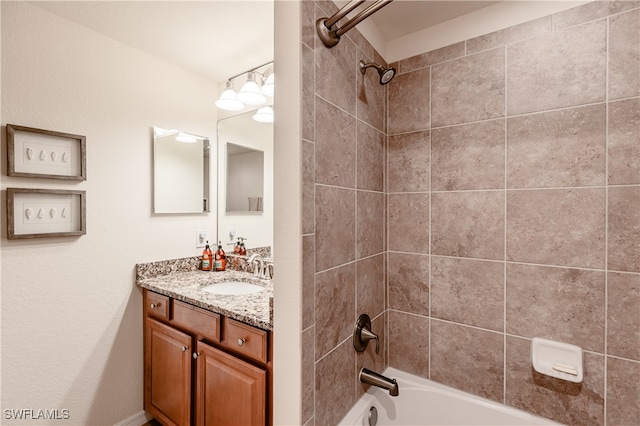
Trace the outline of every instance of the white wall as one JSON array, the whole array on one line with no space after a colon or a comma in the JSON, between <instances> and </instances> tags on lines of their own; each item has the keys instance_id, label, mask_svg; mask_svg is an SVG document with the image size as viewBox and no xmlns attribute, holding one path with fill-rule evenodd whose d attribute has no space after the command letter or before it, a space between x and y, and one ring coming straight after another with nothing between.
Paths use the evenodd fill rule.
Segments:
<instances>
[{"instance_id":1,"label":"white wall","mask_svg":"<svg viewBox=\"0 0 640 426\"><path fill-rule=\"evenodd\" d=\"M181 215L155 216L151 213L152 169L152 125L174 128L215 139L217 116L213 103L217 96L216 85L169 64L44 11L26 2L2 2L2 171L2 217L6 210L6 187L81 189L87 192L87 235L77 238L57 238L22 241L6 239L6 223L2 220L1 256L2 416L4 423L21 423L5 418L4 409L68 409L72 419L57 423L102 425L115 424L143 409L143 358L141 292L134 285L134 268L136 263L196 255L202 250L195 248L195 230L206 226L211 239L216 229L215 211L207 215ZM7 123L85 135L87 139L87 182L76 183L41 179L7 178L5 127ZM30 424L56 423L26 421Z\"/></svg>"}]
</instances>

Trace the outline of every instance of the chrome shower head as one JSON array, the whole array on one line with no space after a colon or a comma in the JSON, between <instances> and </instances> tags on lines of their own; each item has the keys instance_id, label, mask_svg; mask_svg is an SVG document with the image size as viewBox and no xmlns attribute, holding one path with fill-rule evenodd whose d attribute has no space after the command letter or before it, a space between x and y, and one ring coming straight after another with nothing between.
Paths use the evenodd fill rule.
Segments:
<instances>
[{"instance_id":1,"label":"chrome shower head","mask_svg":"<svg viewBox=\"0 0 640 426\"><path fill-rule=\"evenodd\" d=\"M395 75L397 69L393 68L387 68L381 65L374 63L365 63L362 59L359 63L360 69L362 74L365 74L367 68L372 67L376 68L377 71L380 76L380 84L384 85L390 82Z\"/></svg>"}]
</instances>

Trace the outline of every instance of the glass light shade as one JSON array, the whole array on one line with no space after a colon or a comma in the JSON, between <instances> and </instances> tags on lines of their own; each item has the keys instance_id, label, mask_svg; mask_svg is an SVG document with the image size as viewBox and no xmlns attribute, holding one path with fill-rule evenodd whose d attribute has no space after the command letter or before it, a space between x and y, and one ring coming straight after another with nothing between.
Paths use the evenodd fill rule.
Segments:
<instances>
[{"instance_id":1,"label":"glass light shade","mask_svg":"<svg viewBox=\"0 0 640 426\"><path fill-rule=\"evenodd\" d=\"M274 121L274 112L270 105L265 107L259 108L252 118L256 121L264 123L273 123Z\"/></svg>"},{"instance_id":2,"label":"glass light shade","mask_svg":"<svg viewBox=\"0 0 640 426\"><path fill-rule=\"evenodd\" d=\"M220 96L218 100L215 101L215 104L218 108L229 111L239 111L244 109L245 105L237 99L236 93L233 89L231 81L228 81L225 89Z\"/></svg>"},{"instance_id":3,"label":"glass light shade","mask_svg":"<svg viewBox=\"0 0 640 426\"><path fill-rule=\"evenodd\" d=\"M240 91L237 96L237 100L245 104L250 105L259 105L266 102L266 98L261 92L259 87L255 81L255 76L253 72L249 72L247 80L242 87Z\"/></svg>"},{"instance_id":4,"label":"glass light shade","mask_svg":"<svg viewBox=\"0 0 640 426\"><path fill-rule=\"evenodd\" d=\"M180 133L176 136L176 140L183 143L196 143L198 139L195 137L191 135L184 133Z\"/></svg>"},{"instance_id":5,"label":"glass light shade","mask_svg":"<svg viewBox=\"0 0 640 426\"><path fill-rule=\"evenodd\" d=\"M272 97L274 96L274 73L271 73L264 83L261 89L262 93L267 96Z\"/></svg>"}]
</instances>

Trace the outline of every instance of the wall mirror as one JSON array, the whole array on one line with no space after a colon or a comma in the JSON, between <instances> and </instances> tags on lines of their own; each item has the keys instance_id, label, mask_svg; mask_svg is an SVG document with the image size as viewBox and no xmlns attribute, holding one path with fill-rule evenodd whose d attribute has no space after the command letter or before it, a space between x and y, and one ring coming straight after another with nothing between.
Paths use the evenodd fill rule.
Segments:
<instances>
[{"instance_id":1,"label":"wall mirror","mask_svg":"<svg viewBox=\"0 0 640 426\"><path fill-rule=\"evenodd\" d=\"M209 169L211 144L208 138L187 133L177 130L154 127L153 132L153 209L154 213L202 213L210 211L209 188Z\"/></svg>"},{"instance_id":2,"label":"wall mirror","mask_svg":"<svg viewBox=\"0 0 640 426\"><path fill-rule=\"evenodd\" d=\"M246 238L246 248L273 246L273 124L257 122L252 118L256 111L251 111L219 120L218 127L218 239L230 249L237 237Z\"/></svg>"},{"instance_id":3,"label":"wall mirror","mask_svg":"<svg viewBox=\"0 0 640 426\"><path fill-rule=\"evenodd\" d=\"M227 142L226 147L226 213L241 213L262 214L263 210L264 186L264 151L253 149L248 147Z\"/></svg>"}]
</instances>

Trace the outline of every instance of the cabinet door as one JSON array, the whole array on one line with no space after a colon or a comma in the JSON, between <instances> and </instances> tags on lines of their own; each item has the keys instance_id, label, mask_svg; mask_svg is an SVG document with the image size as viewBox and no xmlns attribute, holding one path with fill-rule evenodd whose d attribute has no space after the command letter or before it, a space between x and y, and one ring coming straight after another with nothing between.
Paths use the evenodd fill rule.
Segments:
<instances>
[{"instance_id":1,"label":"cabinet door","mask_svg":"<svg viewBox=\"0 0 640 426\"><path fill-rule=\"evenodd\" d=\"M196 425L216 426L220 425L229 426L245 425L264 426L266 419L266 371L226 353L198 341L197 346L197 364Z\"/></svg>"},{"instance_id":2,"label":"cabinet door","mask_svg":"<svg viewBox=\"0 0 640 426\"><path fill-rule=\"evenodd\" d=\"M161 323L151 318L146 318L145 323L146 330L145 347L145 410L166 425L189 426L191 419L191 400L192 338L188 335Z\"/></svg>"}]
</instances>

